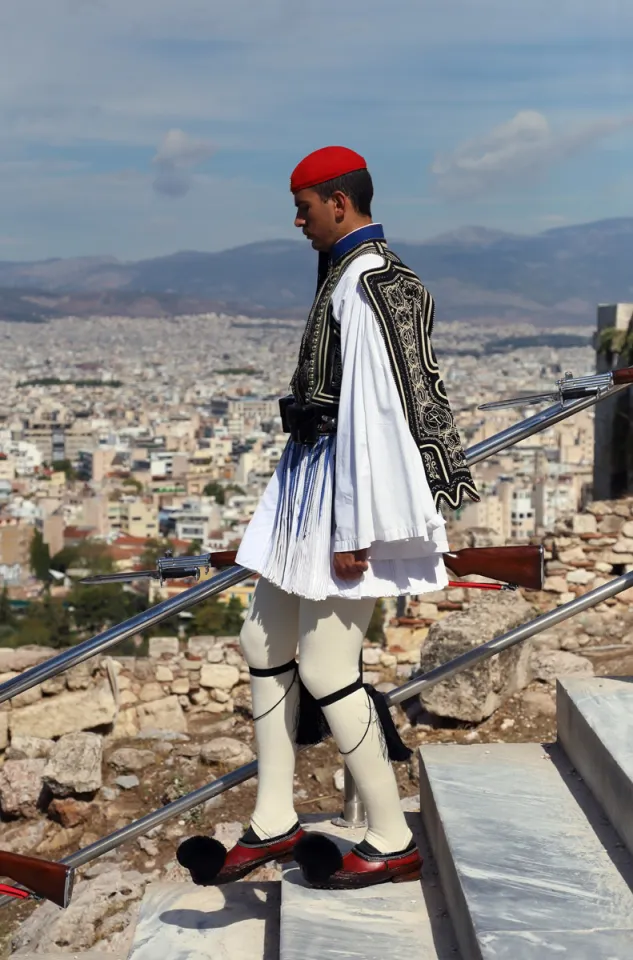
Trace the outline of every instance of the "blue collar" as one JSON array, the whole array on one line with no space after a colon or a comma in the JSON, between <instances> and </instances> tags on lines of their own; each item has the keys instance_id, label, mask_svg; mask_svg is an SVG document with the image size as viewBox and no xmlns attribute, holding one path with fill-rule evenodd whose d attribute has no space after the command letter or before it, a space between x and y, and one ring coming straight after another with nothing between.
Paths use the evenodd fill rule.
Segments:
<instances>
[{"instance_id":1,"label":"blue collar","mask_svg":"<svg viewBox=\"0 0 633 960\"><path fill-rule=\"evenodd\" d=\"M372 223L360 228L359 228L337 241L330 252L330 262L335 263L355 248L361 244L371 240L385 240L383 226L378 223Z\"/></svg>"}]
</instances>

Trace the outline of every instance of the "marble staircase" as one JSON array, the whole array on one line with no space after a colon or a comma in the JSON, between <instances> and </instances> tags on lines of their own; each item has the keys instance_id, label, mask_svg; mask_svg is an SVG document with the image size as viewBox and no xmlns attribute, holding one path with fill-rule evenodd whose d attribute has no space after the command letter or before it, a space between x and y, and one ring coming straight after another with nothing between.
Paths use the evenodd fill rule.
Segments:
<instances>
[{"instance_id":1,"label":"marble staircase","mask_svg":"<svg viewBox=\"0 0 633 960\"><path fill-rule=\"evenodd\" d=\"M425 860L423 883L389 884L358 891L317 891L306 888L296 865L287 865L280 882L258 883L246 881L228 887L200 889L187 884L156 884L147 888L135 934L130 960L206 960L420 960L631 960L633 956L633 750L633 681L598 678L565 680L558 684L559 739L556 744L429 745L420 749L420 803L410 798L403 803ZM305 826L334 835L344 850L358 840L359 832L336 829L327 818L317 816Z\"/></svg>"}]
</instances>

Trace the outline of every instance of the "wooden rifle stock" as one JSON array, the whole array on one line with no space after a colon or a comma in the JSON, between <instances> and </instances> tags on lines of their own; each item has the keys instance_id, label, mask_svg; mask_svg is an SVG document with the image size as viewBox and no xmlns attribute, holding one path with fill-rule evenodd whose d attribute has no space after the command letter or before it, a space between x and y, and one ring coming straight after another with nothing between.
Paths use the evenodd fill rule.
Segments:
<instances>
[{"instance_id":1,"label":"wooden rifle stock","mask_svg":"<svg viewBox=\"0 0 633 960\"><path fill-rule=\"evenodd\" d=\"M488 547L480 548L466 548L459 551L444 554L444 560L447 567L459 577L476 574L494 580L502 581L529 589L538 590L542 589L544 578L544 552L542 546L519 546Z\"/></svg>"},{"instance_id":2,"label":"wooden rifle stock","mask_svg":"<svg viewBox=\"0 0 633 960\"><path fill-rule=\"evenodd\" d=\"M630 367L613 370L613 381L614 385L619 385L633 383L633 367Z\"/></svg>"},{"instance_id":3,"label":"wooden rifle stock","mask_svg":"<svg viewBox=\"0 0 633 960\"><path fill-rule=\"evenodd\" d=\"M444 554L444 560L447 567L459 577L477 575L512 584L528 589L539 590L543 587L544 573L543 546L526 545L476 548L466 548L459 551ZM211 565L217 569L234 565L236 561L236 551L223 551L211 554Z\"/></svg>"},{"instance_id":4,"label":"wooden rifle stock","mask_svg":"<svg viewBox=\"0 0 633 960\"><path fill-rule=\"evenodd\" d=\"M24 887L37 897L49 900L61 907L68 906L72 893L74 874L73 868L62 863L45 860L38 858L0 851L0 875L5 876Z\"/></svg>"}]
</instances>

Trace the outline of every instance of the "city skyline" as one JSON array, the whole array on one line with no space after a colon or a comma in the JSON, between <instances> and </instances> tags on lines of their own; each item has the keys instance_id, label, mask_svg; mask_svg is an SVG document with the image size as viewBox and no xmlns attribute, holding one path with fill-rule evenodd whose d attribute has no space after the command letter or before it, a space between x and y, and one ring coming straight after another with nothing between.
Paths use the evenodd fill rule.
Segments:
<instances>
[{"instance_id":1,"label":"city skyline","mask_svg":"<svg viewBox=\"0 0 633 960\"><path fill-rule=\"evenodd\" d=\"M430 4L412 13L411 4L396 0L390 7L367 0L351 0L345 5L277 2L221 4L138 0L131 9L119 0L64 0L53 8L42 0L8 3L0 13L0 49L10 81L0 93L0 201L3 209L0 260L27 260L86 254L138 259L186 249L219 250L251 241L293 237L293 208L287 181L293 165L309 150L329 142L344 142L366 154L376 185L375 216L400 240L423 240L469 223L522 234L633 213L633 178L628 170L633 124L627 93L633 78L627 52L633 32L633 11L613 0L598 10L584 0L568 0L554 10L542 0L507 5L495 0Z\"/></svg>"}]
</instances>

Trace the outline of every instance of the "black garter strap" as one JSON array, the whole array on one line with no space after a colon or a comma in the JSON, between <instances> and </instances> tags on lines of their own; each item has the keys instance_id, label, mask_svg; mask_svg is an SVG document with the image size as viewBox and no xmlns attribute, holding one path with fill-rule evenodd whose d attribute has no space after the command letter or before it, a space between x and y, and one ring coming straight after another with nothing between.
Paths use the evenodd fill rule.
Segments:
<instances>
[{"instance_id":1,"label":"black garter strap","mask_svg":"<svg viewBox=\"0 0 633 960\"><path fill-rule=\"evenodd\" d=\"M350 695L363 687L363 681L359 675L359 678L351 684L327 696L316 700L319 707L326 707Z\"/></svg>"},{"instance_id":2,"label":"black garter strap","mask_svg":"<svg viewBox=\"0 0 633 960\"><path fill-rule=\"evenodd\" d=\"M392 717L385 696L376 690L372 685L364 683L360 675L354 682L324 697L315 699L299 678L299 703L295 741L298 746L316 745L332 733L322 709L339 701L363 688L374 706L384 737L384 742L388 758L393 762L402 762L410 759L412 752L401 739ZM273 707L260 717L254 717L254 721L260 720L284 701L297 678L298 672L298 663L294 659L285 664L277 667L261 669L248 667L250 674L255 677L273 677L294 670L295 677L282 697ZM358 748L368 733L372 720L370 715L368 726L360 742L354 749Z\"/></svg>"},{"instance_id":3,"label":"black garter strap","mask_svg":"<svg viewBox=\"0 0 633 960\"><path fill-rule=\"evenodd\" d=\"M264 668L263 669L259 668L249 667L249 672L252 676L259 677L271 677L280 675L292 669L297 669L297 665L296 660L293 659L287 663L278 667Z\"/></svg>"},{"instance_id":4,"label":"black garter strap","mask_svg":"<svg viewBox=\"0 0 633 960\"><path fill-rule=\"evenodd\" d=\"M360 675L357 680L343 688L325 697L318 699L311 698L310 708L312 723L310 730L313 738L321 732L321 739L330 732L327 722L321 709L343 699L360 689L364 689L373 705L383 734L386 754L391 762L402 762L407 761L412 757L412 752L402 740L395 724L385 697L371 685L363 682ZM353 750L342 754L344 756L355 751L364 740L368 733L372 722L371 714L367 728L362 738ZM301 694L302 699L301 710L304 710L304 700L311 697L302 685ZM316 743L316 739L301 740L297 739L297 743Z\"/></svg>"},{"instance_id":5,"label":"black garter strap","mask_svg":"<svg viewBox=\"0 0 633 960\"><path fill-rule=\"evenodd\" d=\"M253 722L257 722L267 716L287 698L297 678L298 672L298 665L294 659L285 664L278 667L266 668L253 668L249 667L249 672L252 676L261 678L264 677L274 677L288 672L294 669L294 677L282 697L269 710L257 717L253 717Z\"/></svg>"}]
</instances>

